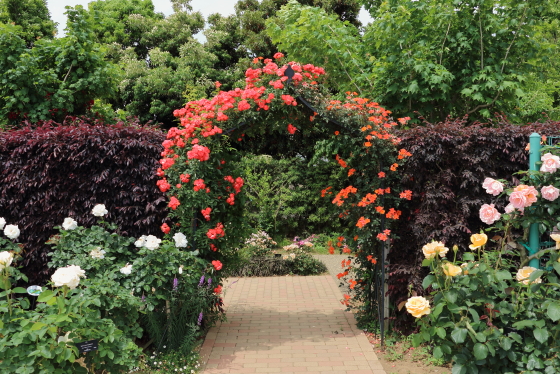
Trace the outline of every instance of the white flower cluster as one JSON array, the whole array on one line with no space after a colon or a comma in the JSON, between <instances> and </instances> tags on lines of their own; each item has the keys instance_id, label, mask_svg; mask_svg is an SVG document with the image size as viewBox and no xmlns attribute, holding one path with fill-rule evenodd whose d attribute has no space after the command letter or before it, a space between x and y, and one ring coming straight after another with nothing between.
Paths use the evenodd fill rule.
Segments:
<instances>
[{"instance_id":1,"label":"white flower cluster","mask_svg":"<svg viewBox=\"0 0 560 374\"><path fill-rule=\"evenodd\" d=\"M79 266L73 265L69 265L62 268L57 269L51 277L52 282L53 282L55 287L59 287L66 286L71 289L76 288L79 284L81 278L86 278L85 273Z\"/></svg>"},{"instance_id":2,"label":"white flower cluster","mask_svg":"<svg viewBox=\"0 0 560 374\"><path fill-rule=\"evenodd\" d=\"M108 212L104 204L96 204L92 210L92 213L94 216L101 217L105 216Z\"/></svg>"},{"instance_id":3,"label":"white flower cluster","mask_svg":"<svg viewBox=\"0 0 560 374\"><path fill-rule=\"evenodd\" d=\"M6 225L6 220L2 217L0 217L0 230L2 230L3 228L4 235L10 239L16 239L20 236L20 231L17 225Z\"/></svg>"},{"instance_id":4,"label":"white flower cluster","mask_svg":"<svg viewBox=\"0 0 560 374\"><path fill-rule=\"evenodd\" d=\"M13 260L14 256L12 252L5 251L1 251L3 252L0 252L0 271L1 271L5 268L10 266Z\"/></svg>"},{"instance_id":5,"label":"white flower cluster","mask_svg":"<svg viewBox=\"0 0 560 374\"><path fill-rule=\"evenodd\" d=\"M90 252L90 256L95 259L103 259L106 252L105 250L101 249L101 247L96 247Z\"/></svg>"},{"instance_id":6,"label":"white flower cluster","mask_svg":"<svg viewBox=\"0 0 560 374\"><path fill-rule=\"evenodd\" d=\"M65 218L62 225L63 229L68 231L73 230L77 228L77 222L73 219L70 217L66 217L68 218Z\"/></svg>"},{"instance_id":7,"label":"white flower cluster","mask_svg":"<svg viewBox=\"0 0 560 374\"><path fill-rule=\"evenodd\" d=\"M152 235L148 235L148 236L143 235L135 241L135 246L139 248L144 247L150 250L154 250L158 248L159 248L159 244L161 243L161 239L159 239L156 237Z\"/></svg>"},{"instance_id":8,"label":"white flower cluster","mask_svg":"<svg viewBox=\"0 0 560 374\"><path fill-rule=\"evenodd\" d=\"M127 263L124 267L120 269L120 272L125 275L130 275L132 271L132 265L131 265Z\"/></svg>"}]
</instances>

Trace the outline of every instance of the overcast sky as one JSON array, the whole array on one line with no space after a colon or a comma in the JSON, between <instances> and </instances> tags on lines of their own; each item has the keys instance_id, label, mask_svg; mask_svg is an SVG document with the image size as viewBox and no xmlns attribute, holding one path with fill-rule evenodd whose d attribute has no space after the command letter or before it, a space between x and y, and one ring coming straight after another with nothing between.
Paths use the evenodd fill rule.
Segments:
<instances>
[{"instance_id":1,"label":"overcast sky","mask_svg":"<svg viewBox=\"0 0 560 374\"><path fill-rule=\"evenodd\" d=\"M192 0L191 3L193 10L201 12L205 18L210 14L218 12L224 15L229 15L234 13L234 6L237 0ZM87 5L91 0L47 0L47 4L50 12L51 18L58 23L59 36L63 36L63 31L66 25L65 6L83 5L87 10ZM153 0L155 11L164 13L166 15L170 15L173 11L169 0ZM369 22L369 14L362 9L359 19L365 24Z\"/></svg>"}]
</instances>

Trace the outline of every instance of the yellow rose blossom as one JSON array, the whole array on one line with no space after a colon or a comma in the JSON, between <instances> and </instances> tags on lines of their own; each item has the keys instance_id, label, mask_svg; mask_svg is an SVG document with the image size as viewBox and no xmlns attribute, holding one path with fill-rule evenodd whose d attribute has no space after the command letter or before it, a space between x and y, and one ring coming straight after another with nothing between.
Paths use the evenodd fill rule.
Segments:
<instances>
[{"instance_id":1,"label":"yellow rose blossom","mask_svg":"<svg viewBox=\"0 0 560 374\"><path fill-rule=\"evenodd\" d=\"M422 250L424 254L426 259L430 259L435 257L438 253L441 258L445 257L445 254L450 250L446 247L445 247L443 243L438 241L434 241L432 242L427 244L423 246Z\"/></svg>"},{"instance_id":2,"label":"yellow rose blossom","mask_svg":"<svg viewBox=\"0 0 560 374\"><path fill-rule=\"evenodd\" d=\"M551 234L550 236L556 243L556 249L560 249L560 234Z\"/></svg>"},{"instance_id":3,"label":"yellow rose blossom","mask_svg":"<svg viewBox=\"0 0 560 374\"><path fill-rule=\"evenodd\" d=\"M446 263L442 265L443 271L445 274L445 275L453 277L462 273L462 268L451 263Z\"/></svg>"},{"instance_id":4,"label":"yellow rose blossom","mask_svg":"<svg viewBox=\"0 0 560 374\"><path fill-rule=\"evenodd\" d=\"M468 263L464 263L460 265L460 267L462 270L464 275L468 275L469 274L468 269Z\"/></svg>"},{"instance_id":5,"label":"yellow rose blossom","mask_svg":"<svg viewBox=\"0 0 560 374\"><path fill-rule=\"evenodd\" d=\"M419 296L415 296L408 299L405 305L408 312L415 317L418 318L422 317L424 315L430 314L431 311L429 303L424 297Z\"/></svg>"},{"instance_id":6,"label":"yellow rose blossom","mask_svg":"<svg viewBox=\"0 0 560 374\"><path fill-rule=\"evenodd\" d=\"M531 282L529 282L529 278L532 273L537 270L536 268L528 266L526 266L520 269L519 269L516 275L516 280L526 285L527 285ZM541 283L542 279L539 277L532 282L533 283Z\"/></svg>"},{"instance_id":7,"label":"yellow rose blossom","mask_svg":"<svg viewBox=\"0 0 560 374\"><path fill-rule=\"evenodd\" d=\"M470 247L469 248L473 250L479 248L483 246L487 243L488 238L486 234L473 234L470 239L471 239L472 244L468 246Z\"/></svg>"}]
</instances>

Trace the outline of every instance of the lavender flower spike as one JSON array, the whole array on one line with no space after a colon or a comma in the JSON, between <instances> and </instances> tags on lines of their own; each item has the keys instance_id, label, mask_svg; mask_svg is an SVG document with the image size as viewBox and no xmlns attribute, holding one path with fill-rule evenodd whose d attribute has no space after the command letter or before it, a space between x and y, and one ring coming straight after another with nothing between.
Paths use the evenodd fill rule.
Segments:
<instances>
[{"instance_id":1,"label":"lavender flower spike","mask_svg":"<svg viewBox=\"0 0 560 374\"><path fill-rule=\"evenodd\" d=\"M173 290L176 291L178 287L178 279L176 278L174 278L173 283Z\"/></svg>"},{"instance_id":2,"label":"lavender flower spike","mask_svg":"<svg viewBox=\"0 0 560 374\"><path fill-rule=\"evenodd\" d=\"M212 278L208 278L208 286L211 286L212 282Z\"/></svg>"},{"instance_id":3,"label":"lavender flower spike","mask_svg":"<svg viewBox=\"0 0 560 374\"><path fill-rule=\"evenodd\" d=\"M199 315L197 325L199 325L200 326L202 322L203 317L203 313L201 312Z\"/></svg>"},{"instance_id":4,"label":"lavender flower spike","mask_svg":"<svg viewBox=\"0 0 560 374\"><path fill-rule=\"evenodd\" d=\"M203 284L205 279L204 275L202 275L200 279L199 286L203 286L201 285Z\"/></svg>"}]
</instances>

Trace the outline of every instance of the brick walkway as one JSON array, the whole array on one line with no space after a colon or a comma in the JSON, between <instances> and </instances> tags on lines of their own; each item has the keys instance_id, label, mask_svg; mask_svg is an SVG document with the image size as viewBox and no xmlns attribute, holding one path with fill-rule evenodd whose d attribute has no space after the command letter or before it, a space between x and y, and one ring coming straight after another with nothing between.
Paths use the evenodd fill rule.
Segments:
<instances>
[{"instance_id":1,"label":"brick walkway","mask_svg":"<svg viewBox=\"0 0 560 374\"><path fill-rule=\"evenodd\" d=\"M357 374L386 374L365 335L355 327L355 321L351 312L345 312L340 302L342 296L333 278L329 275L302 277L230 278L224 287L227 322L220 324L209 331L201 351L202 362L206 364L203 374L239 373L290 373Z\"/></svg>"}]
</instances>

